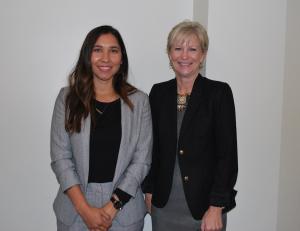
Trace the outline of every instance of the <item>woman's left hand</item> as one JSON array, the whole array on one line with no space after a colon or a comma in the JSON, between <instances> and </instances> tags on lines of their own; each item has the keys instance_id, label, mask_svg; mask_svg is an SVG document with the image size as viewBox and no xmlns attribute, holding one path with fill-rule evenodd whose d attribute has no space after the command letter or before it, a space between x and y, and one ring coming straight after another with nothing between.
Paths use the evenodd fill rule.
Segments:
<instances>
[{"instance_id":1,"label":"woman's left hand","mask_svg":"<svg viewBox=\"0 0 300 231\"><path fill-rule=\"evenodd\" d=\"M202 219L201 227L201 231L219 231L221 230L223 226L222 219L222 208L218 207L210 206L208 210L205 213Z\"/></svg>"},{"instance_id":2,"label":"woman's left hand","mask_svg":"<svg viewBox=\"0 0 300 231\"><path fill-rule=\"evenodd\" d=\"M151 214L151 210L152 200L152 194L148 193L146 193L145 196L145 202L147 209L148 213Z\"/></svg>"},{"instance_id":3,"label":"woman's left hand","mask_svg":"<svg viewBox=\"0 0 300 231\"><path fill-rule=\"evenodd\" d=\"M108 202L102 207L107 214L110 215L112 221L114 219L117 214L118 210L114 208L113 203L110 201Z\"/></svg>"}]
</instances>

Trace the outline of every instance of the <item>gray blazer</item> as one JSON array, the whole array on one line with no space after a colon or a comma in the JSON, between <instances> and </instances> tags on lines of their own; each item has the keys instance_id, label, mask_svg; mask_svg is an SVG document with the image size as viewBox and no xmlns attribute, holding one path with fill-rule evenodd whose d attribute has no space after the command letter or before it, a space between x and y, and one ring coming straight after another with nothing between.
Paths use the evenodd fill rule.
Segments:
<instances>
[{"instance_id":1,"label":"gray blazer","mask_svg":"<svg viewBox=\"0 0 300 231\"><path fill-rule=\"evenodd\" d=\"M151 164L152 140L152 125L150 108L147 95L140 91L136 92L128 96L134 106L133 112L122 99L121 101L121 115L122 135L114 178L112 183L114 189L118 187L132 196L130 200L118 214L116 218L122 225L129 225L141 219L145 216L146 210L140 185L144 178L147 174ZM83 193L85 194L88 181L89 167L89 148L90 128L91 120L89 115L82 123L81 132L70 134L65 130L65 98L68 88L62 88L56 100L52 119L51 130L51 165L60 186L53 205L56 216L60 221L67 225L71 225L75 220L77 213L72 203L64 191L76 184L80 185Z\"/></svg>"}]
</instances>

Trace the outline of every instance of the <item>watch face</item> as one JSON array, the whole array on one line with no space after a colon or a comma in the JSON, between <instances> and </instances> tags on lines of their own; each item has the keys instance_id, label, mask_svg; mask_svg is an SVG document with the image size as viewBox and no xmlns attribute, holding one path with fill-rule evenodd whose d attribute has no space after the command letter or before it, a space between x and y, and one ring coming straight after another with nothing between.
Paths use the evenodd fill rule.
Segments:
<instances>
[{"instance_id":1,"label":"watch face","mask_svg":"<svg viewBox=\"0 0 300 231\"><path fill-rule=\"evenodd\" d=\"M115 208L118 210L121 210L122 208L122 203L119 201L115 201L115 203L113 203Z\"/></svg>"},{"instance_id":2,"label":"watch face","mask_svg":"<svg viewBox=\"0 0 300 231\"><path fill-rule=\"evenodd\" d=\"M120 210L122 209L123 205L121 201L117 200L113 197L111 197L111 202L112 202L115 209Z\"/></svg>"}]
</instances>

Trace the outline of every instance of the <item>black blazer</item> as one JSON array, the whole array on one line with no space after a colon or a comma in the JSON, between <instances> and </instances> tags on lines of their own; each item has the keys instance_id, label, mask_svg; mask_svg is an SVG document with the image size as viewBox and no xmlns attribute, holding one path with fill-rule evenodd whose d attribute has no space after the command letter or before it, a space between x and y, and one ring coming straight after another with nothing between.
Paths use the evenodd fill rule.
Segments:
<instances>
[{"instance_id":1,"label":"black blazer","mask_svg":"<svg viewBox=\"0 0 300 231\"><path fill-rule=\"evenodd\" d=\"M168 200L171 188L176 154L178 157L184 190L188 206L194 218L200 220L210 205L225 207L222 212L226 212L235 207L235 199L236 192L233 188L236 182L238 169L235 111L234 103L232 93L228 84L208 79L199 75L195 81L188 105L182 123L178 143L177 142L177 88L176 79L154 85L151 90L150 95L150 102L152 113L154 139L153 148L153 156L151 169L143 184L143 188L144 192L152 193L152 201L153 205L159 208L164 207Z\"/></svg>"}]
</instances>

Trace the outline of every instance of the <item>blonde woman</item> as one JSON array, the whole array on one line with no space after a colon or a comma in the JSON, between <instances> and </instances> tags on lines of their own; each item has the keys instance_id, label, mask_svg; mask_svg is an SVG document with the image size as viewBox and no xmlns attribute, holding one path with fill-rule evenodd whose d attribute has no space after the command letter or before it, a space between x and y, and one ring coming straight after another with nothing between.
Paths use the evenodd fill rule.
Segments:
<instances>
[{"instance_id":1,"label":"blonde woman","mask_svg":"<svg viewBox=\"0 0 300 231\"><path fill-rule=\"evenodd\" d=\"M175 74L175 78L165 82L155 84L150 93L150 102L152 113L154 138L152 166L150 172L143 185L147 204L152 217L153 231L193 231L198 230L207 231L226 230L226 213L235 207L235 193L234 186L236 181L238 168L237 161L237 148L235 110L232 93L228 84L203 77L199 72L205 60L208 48L208 38L206 30L198 22L184 21L175 26L169 34L167 48L170 64Z\"/></svg>"}]
</instances>

